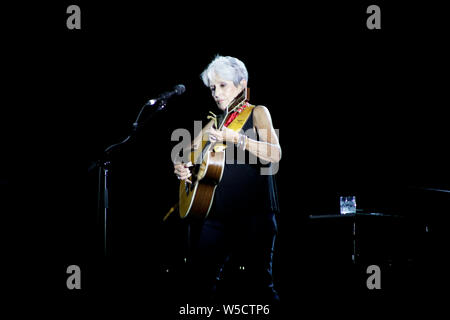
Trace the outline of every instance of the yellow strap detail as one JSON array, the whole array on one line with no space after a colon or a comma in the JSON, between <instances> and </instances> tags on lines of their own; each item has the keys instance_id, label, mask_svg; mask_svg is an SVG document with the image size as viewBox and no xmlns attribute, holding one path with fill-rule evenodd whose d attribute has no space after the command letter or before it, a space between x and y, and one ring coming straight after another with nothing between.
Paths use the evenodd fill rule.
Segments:
<instances>
[{"instance_id":1,"label":"yellow strap detail","mask_svg":"<svg viewBox=\"0 0 450 320\"><path fill-rule=\"evenodd\" d=\"M252 111L254 107L253 105L249 105L229 124L227 128L237 132L240 131L245 124L251 114L251 110Z\"/></svg>"}]
</instances>

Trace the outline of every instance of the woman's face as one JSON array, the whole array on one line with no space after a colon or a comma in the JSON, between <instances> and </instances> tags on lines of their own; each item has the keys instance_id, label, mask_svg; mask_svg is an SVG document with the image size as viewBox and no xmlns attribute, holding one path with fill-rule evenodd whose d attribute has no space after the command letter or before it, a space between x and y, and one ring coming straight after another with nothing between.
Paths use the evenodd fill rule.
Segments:
<instances>
[{"instance_id":1,"label":"woman's face","mask_svg":"<svg viewBox=\"0 0 450 320\"><path fill-rule=\"evenodd\" d=\"M234 98L242 91L243 87L240 83L237 87L234 85L233 81L225 80L214 74L213 78L210 81L210 87L212 95L217 104L218 108L224 111Z\"/></svg>"}]
</instances>

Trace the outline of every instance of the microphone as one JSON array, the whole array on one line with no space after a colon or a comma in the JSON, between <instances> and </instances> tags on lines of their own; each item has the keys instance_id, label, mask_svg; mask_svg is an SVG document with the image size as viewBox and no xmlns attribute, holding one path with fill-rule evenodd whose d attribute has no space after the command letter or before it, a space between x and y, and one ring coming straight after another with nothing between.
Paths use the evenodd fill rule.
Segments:
<instances>
[{"instance_id":1,"label":"microphone","mask_svg":"<svg viewBox=\"0 0 450 320\"><path fill-rule=\"evenodd\" d=\"M145 105L153 105L157 102L162 100L166 100L174 95L180 95L186 91L185 86L182 84L178 84L180 85L176 85L172 91L165 92L159 95L156 99L152 99L148 101Z\"/></svg>"}]
</instances>

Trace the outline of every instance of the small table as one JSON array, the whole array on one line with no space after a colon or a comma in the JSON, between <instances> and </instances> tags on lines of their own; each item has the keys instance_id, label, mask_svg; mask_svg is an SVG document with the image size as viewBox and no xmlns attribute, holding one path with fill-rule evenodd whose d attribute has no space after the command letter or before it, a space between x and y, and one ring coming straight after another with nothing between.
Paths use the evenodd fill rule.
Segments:
<instances>
[{"instance_id":1,"label":"small table","mask_svg":"<svg viewBox=\"0 0 450 320\"><path fill-rule=\"evenodd\" d=\"M382 251L390 246L391 242L381 241L380 238L394 236L401 238L397 233L401 232L398 227L403 225L403 216L380 213L362 213L358 212L353 214L310 215L308 220L312 225L319 224L326 233L326 236L330 236L327 231L335 232L340 226L345 225L344 235L347 236L349 227L351 228L351 260L354 265L358 262L361 256L359 240L361 240L362 232L370 233L373 237L371 242L378 242L382 248ZM335 241L339 241L339 239L327 239L331 242ZM330 229L325 228L324 224L333 227ZM395 248L398 244L391 244ZM388 243L387 244L385 249L384 242Z\"/></svg>"}]
</instances>

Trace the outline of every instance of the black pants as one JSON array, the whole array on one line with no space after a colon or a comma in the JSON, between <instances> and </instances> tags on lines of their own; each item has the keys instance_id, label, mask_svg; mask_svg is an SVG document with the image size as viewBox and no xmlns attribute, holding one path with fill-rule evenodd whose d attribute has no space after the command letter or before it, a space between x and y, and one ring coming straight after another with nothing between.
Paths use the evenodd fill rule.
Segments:
<instances>
[{"instance_id":1,"label":"black pants","mask_svg":"<svg viewBox=\"0 0 450 320\"><path fill-rule=\"evenodd\" d=\"M278 294L274 289L272 275L272 260L277 227L274 213L239 214L235 213L225 218L214 218L213 214L203 222L191 223L190 228L190 283L191 293L190 298L201 302L234 301L241 300L246 302L265 303L274 303L278 301Z\"/></svg>"}]
</instances>

